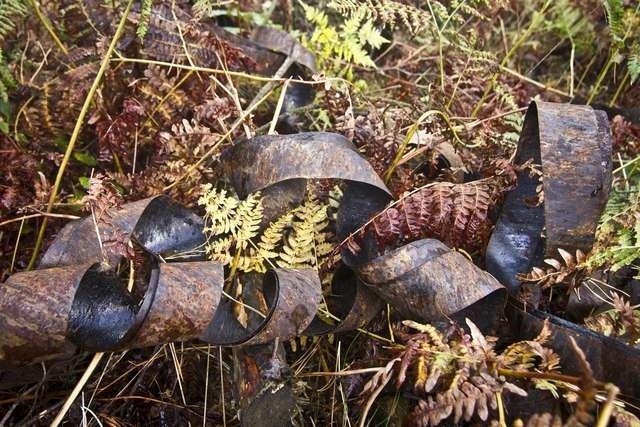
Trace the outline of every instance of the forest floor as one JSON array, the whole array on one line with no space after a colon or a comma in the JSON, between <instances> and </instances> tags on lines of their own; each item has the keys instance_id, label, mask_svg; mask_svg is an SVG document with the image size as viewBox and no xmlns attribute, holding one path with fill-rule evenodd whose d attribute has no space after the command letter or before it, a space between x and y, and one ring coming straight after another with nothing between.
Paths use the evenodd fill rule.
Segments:
<instances>
[{"instance_id":1,"label":"forest floor","mask_svg":"<svg viewBox=\"0 0 640 427\"><path fill-rule=\"evenodd\" d=\"M42 268L42 258L65 225L85 216L99 223L99 215L162 193L204 218L207 241L199 255L225 265L225 290L240 321L252 323L252 308L243 292L253 274L276 268L312 268L329 300L329 285L352 257L369 256L367 239L375 239L376 255L387 254L422 238L436 238L452 248L452 271L445 264L440 285L453 288L460 276L485 277L487 247L509 192L533 176L538 184L527 204L543 216L542 204L558 194L544 194L554 172L515 152L539 131L523 128L527 107L538 101L536 124L544 141L556 139L544 120L561 126L546 102L589 106L605 112L613 157L595 151L566 157L575 188L595 177L581 174L609 165L612 181L589 196L602 202L596 218L583 217L590 202L568 192L558 200L574 200L575 212L565 208L566 217L588 222L587 245L560 247L535 260L517 277L525 290L508 298L572 324L541 322L516 328L506 314L490 329L450 316L431 322L385 297L368 323L350 331L279 339L265 348L219 347L197 339L142 348L68 355L5 367L17 355L4 350L10 333L0 332L0 425L235 425L253 423L273 425L286 421L296 425L640 425L640 390L608 376L640 364L640 3L630 0L425 0L308 1L182 0L54 0L48 1L0 0L0 283ZM341 232L340 207L350 201L344 179L349 150L309 151L323 166L296 169L296 154L270 169L270 159L231 154L242 141L263 135L294 135L309 131L341 134L358 149L356 175L393 195L345 234ZM303 203L286 202L275 191L258 193L233 174L256 174L322 178L309 180ZM126 260L120 276L126 278L144 255L139 241L115 232L105 243ZM582 133L592 111L584 108L571 116ZM0 301L0 306L26 314L26 301ZM336 318L326 302L319 309L324 319ZM539 233L552 240L551 218ZM278 202L286 205L279 215L268 214ZM9 328L7 311L0 326ZM628 359L612 360L607 351ZM563 340L558 335L575 327Z\"/></svg>"}]
</instances>

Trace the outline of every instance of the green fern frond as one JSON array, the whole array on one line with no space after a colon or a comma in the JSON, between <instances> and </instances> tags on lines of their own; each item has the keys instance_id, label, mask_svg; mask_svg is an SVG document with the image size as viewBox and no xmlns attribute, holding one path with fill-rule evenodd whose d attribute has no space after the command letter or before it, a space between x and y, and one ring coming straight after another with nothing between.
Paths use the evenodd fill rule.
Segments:
<instances>
[{"instance_id":1,"label":"green fern frond","mask_svg":"<svg viewBox=\"0 0 640 427\"><path fill-rule=\"evenodd\" d=\"M148 30L152 9L153 4L153 0L141 0L140 11L136 32L137 36L142 40L145 36Z\"/></svg>"},{"instance_id":2,"label":"green fern frond","mask_svg":"<svg viewBox=\"0 0 640 427\"><path fill-rule=\"evenodd\" d=\"M26 0L0 0L0 41L6 37L9 33L15 29L17 18L23 17L28 14L28 5Z\"/></svg>"},{"instance_id":3,"label":"green fern frond","mask_svg":"<svg viewBox=\"0 0 640 427\"><path fill-rule=\"evenodd\" d=\"M609 27L615 45L620 45L623 43L624 33L624 25L623 21L624 17L624 0L604 0L603 4L606 12Z\"/></svg>"},{"instance_id":4,"label":"green fern frond","mask_svg":"<svg viewBox=\"0 0 640 427\"><path fill-rule=\"evenodd\" d=\"M628 58L627 65L629 72L632 84L637 81L640 76L640 40L631 47L631 53Z\"/></svg>"},{"instance_id":5,"label":"green fern frond","mask_svg":"<svg viewBox=\"0 0 640 427\"><path fill-rule=\"evenodd\" d=\"M631 166L627 171L626 183L627 187L624 191L613 191L610 197L599 225L596 237L596 243L593 251L587 262L590 268L597 268L605 265L615 271L628 266L635 266L638 271L636 276L640 278L640 169ZM630 162L636 162L637 158Z\"/></svg>"},{"instance_id":6,"label":"green fern frond","mask_svg":"<svg viewBox=\"0 0 640 427\"><path fill-rule=\"evenodd\" d=\"M326 74L340 76L352 80L352 65L358 65L370 68L375 68L375 64L367 51L367 46L376 49L389 41L382 36L380 29L376 28L365 8L358 8L352 7L345 20L338 26L332 26L326 13L299 0L305 14L305 18L315 27L312 35L302 38L302 43L317 54L318 68Z\"/></svg>"}]
</instances>

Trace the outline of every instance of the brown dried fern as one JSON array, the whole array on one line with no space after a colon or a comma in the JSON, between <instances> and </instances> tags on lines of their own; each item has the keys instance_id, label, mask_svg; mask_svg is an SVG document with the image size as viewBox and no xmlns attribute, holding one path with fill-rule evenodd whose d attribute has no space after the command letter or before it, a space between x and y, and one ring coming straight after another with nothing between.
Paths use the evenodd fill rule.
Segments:
<instances>
[{"instance_id":1,"label":"brown dried fern","mask_svg":"<svg viewBox=\"0 0 640 427\"><path fill-rule=\"evenodd\" d=\"M341 243L355 253L359 250L358 240L362 239L367 232L372 233L381 249L387 246L400 244L426 237L436 238L450 246L462 248L469 251L482 250L487 244L493 224L490 218L490 212L501 200L505 192L512 188L515 183L515 174L505 173L496 176L462 184L443 182L430 184L413 191L390 205Z\"/></svg>"}]
</instances>

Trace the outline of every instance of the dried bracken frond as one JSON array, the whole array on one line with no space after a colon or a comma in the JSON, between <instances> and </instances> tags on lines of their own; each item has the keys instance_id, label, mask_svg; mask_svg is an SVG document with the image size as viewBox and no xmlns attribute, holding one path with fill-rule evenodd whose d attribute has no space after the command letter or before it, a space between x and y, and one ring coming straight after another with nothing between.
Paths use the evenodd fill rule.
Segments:
<instances>
[{"instance_id":1,"label":"dried bracken frond","mask_svg":"<svg viewBox=\"0 0 640 427\"><path fill-rule=\"evenodd\" d=\"M528 274L519 274L518 279L523 282L535 284L545 288L562 285L569 286L569 289L573 289L581 283L585 277L587 268L586 263L588 257L579 248L574 255L563 249L558 249L559 258L550 258L543 260L547 266L546 268L534 267Z\"/></svg>"},{"instance_id":2,"label":"dried bracken frond","mask_svg":"<svg viewBox=\"0 0 640 427\"><path fill-rule=\"evenodd\" d=\"M100 118L96 123L96 129L99 140L99 159L103 161L112 161L113 155L117 155L120 160L128 164L134 160L130 155L134 149L134 144L136 137L136 131L141 121L145 116L145 112L143 108L139 103L132 99L125 99L120 114L112 118L107 115Z\"/></svg>"},{"instance_id":3,"label":"dried bracken frond","mask_svg":"<svg viewBox=\"0 0 640 427\"><path fill-rule=\"evenodd\" d=\"M400 354L400 362L396 377L396 386L400 387L410 379L413 385L413 391L420 399L408 420L410 425L423 426L435 426L450 418L456 423L463 421L470 421L475 414L483 421L488 420L489 411L497 408L497 393L513 393L526 396L526 391L505 379L501 372L513 370L520 372L549 372L558 368L558 357L549 349L542 346L551 335L547 323L538 337L533 340L516 343L500 354L495 351L496 338L484 336L472 322L466 320L472 334L466 335L462 329L454 327L444 334L432 326L409 321L402 323L418 332L409 335L399 332L405 348ZM516 362L516 359L526 359L526 364Z\"/></svg>"},{"instance_id":4,"label":"dried bracken frond","mask_svg":"<svg viewBox=\"0 0 640 427\"><path fill-rule=\"evenodd\" d=\"M155 59L170 62L189 63L190 59L195 65L211 67L227 67L234 70L253 71L256 67L255 61L244 53L242 49L234 46L218 37L215 32L215 27L200 23L191 16L187 10L177 7L158 3L151 8L149 19L139 14L131 19L138 25L148 19L144 36L142 53Z\"/></svg>"},{"instance_id":5,"label":"dried bracken frond","mask_svg":"<svg viewBox=\"0 0 640 427\"><path fill-rule=\"evenodd\" d=\"M81 107L99 68L98 62L90 62L75 67L56 78L43 84L38 90L34 100L29 103L24 116L26 123L25 133L36 140L39 144L51 145L56 137L67 136L71 134Z\"/></svg>"},{"instance_id":6,"label":"dried bracken frond","mask_svg":"<svg viewBox=\"0 0 640 427\"><path fill-rule=\"evenodd\" d=\"M406 195L377 215L344 243L348 247L356 247L354 240L363 236L368 231L372 232L380 246L382 247L427 237L437 238L452 247L459 247L470 251L481 250L486 246L492 227L489 215L491 210L514 184L510 175L503 175L462 184L444 183L430 184Z\"/></svg>"},{"instance_id":7,"label":"dried bracken frond","mask_svg":"<svg viewBox=\"0 0 640 427\"><path fill-rule=\"evenodd\" d=\"M91 211L95 218L99 224L103 219L108 219L109 213L121 205L123 201L122 197L115 189L112 182L102 174L97 174L89 179L87 192L81 201L87 210Z\"/></svg>"},{"instance_id":8,"label":"dried bracken frond","mask_svg":"<svg viewBox=\"0 0 640 427\"><path fill-rule=\"evenodd\" d=\"M0 217L6 217L8 213L16 210L33 202L36 196L34 188L38 181L38 163L36 157L22 150L6 136L0 133L0 152L2 152L3 164L3 172L0 176Z\"/></svg>"},{"instance_id":9,"label":"dried bracken frond","mask_svg":"<svg viewBox=\"0 0 640 427\"><path fill-rule=\"evenodd\" d=\"M588 328L608 336L618 337L625 340L631 345L636 345L640 343L640 309L631 306L630 302L626 300L617 293L612 293L612 302L613 308L585 319L585 324Z\"/></svg>"},{"instance_id":10,"label":"dried bracken frond","mask_svg":"<svg viewBox=\"0 0 640 427\"><path fill-rule=\"evenodd\" d=\"M570 337L570 341L580 366L580 386L577 392L576 405L575 410L571 417L567 421L566 425L572 427L580 427L592 425L594 419L591 412L595 405L595 399L597 392L595 381L592 370L583 351L576 343L573 337Z\"/></svg>"}]
</instances>

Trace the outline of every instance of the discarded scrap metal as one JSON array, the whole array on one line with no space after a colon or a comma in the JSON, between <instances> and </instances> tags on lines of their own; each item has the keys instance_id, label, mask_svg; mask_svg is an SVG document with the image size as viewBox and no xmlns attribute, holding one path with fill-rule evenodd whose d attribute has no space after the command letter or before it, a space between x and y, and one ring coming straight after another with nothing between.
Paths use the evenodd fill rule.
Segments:
<instances>
[{"instance_id":1,"label":"discarded scrap metal","mask_svg":"<svg viewBox=\"0 0 640 427\"><path fill-rule=\"evenodd\" d=\"M431 321L452 317L469 317L481 325L492 325L505 303L507 291L517 291L516 273L525 272L544 256L542 231L546 226L546 250L552 251L559 247L589 249L597 220L606 200L611 179L610 142L605 116L586 107L535 102L530 106L515 160L521 164L531 158L543 167L544 202L540 205L530 204L540 180L521 173L518 187L509 194L487 252L487 266L496 279L435 239L420 240L382 254L365 239L358 255L342 252L344 266L334 276L332 295L326 300L331 311L344 321L333 325L315 315L322 297L317 272L310 269L274 269L265 275L255 288L267 304L266 316L244 328L233 312L233 302L221 291L224 280L222 266L214 262L175 257L177 262L157 263L151 272L144 297L137 299L121 285L114 271L120 256L99 243L118 230L154 257L194 249L203 243L202 222L195 214L162 196L133 203L109 214L99 240L91 217L67 225L44 255L39 270L13 274L0 288L0 361L5 364L34 360L84 349L96 351L141 347L197 337L212 344L230 346L266 343L278 338L284 340L300 335L314 335L351 330L366 324L381 308L383 300L389 302L402 317ZM387 205L392 196L380 178L347 139L337 134L313 133L261 136L235 144L221 159L236 191L242 197L260 189L265 199L265 221L271 220L302 201L308 179L334 179L344 182L344 194L336 224L339 239L350 234ZM589 345L604 347L604 340L592 340ZM591 362L604 363L607 353L599 351L603 359ZM519 309L520 318L531 316ZM585 335L578 327L571 333ZM638 361L635 353L626 355ZM615 373L602 371L606 377Z\"/></svg>"},{"instance_id":2,"label":"discarded scrap metal","mask_svg":"<svg viewBox=\"0 0 640 427\"><path fill-rule=\"evenodd\" d=\"M536 101L531 103L526 115L515 158L515 163L521 165L532 159L534 164L541 165L543 176L532 176L526 171L518 172L518 186L508 194L487 248L486 263L488 271L513 291L521 286L516 273L528 273L533 266L541 264L543 258L556 256L558 247L572 252L578 249L588 252L592 245L598 220L607 201L611 182L611 138L606 113L584 106ZM539 184L543 189L543 203L537 203Z\"/></svg>"},{"instance_id":3,"label":"discarded scrap metal","mask_svg":"<svg viewBox=\"0 0 640 427\"><path fill-rule=\"evenodd\" d=\"M493 276L477 267L462 254L452 250L438 240L426 239L407 244L359 267L358 271L364 281L373 287L380 296L405 316L427 322L458 316L463 323L465 316L473 319L476 324L486 330L496 323L504 306L507 291Z\"/></svg>"}]
</instances>

